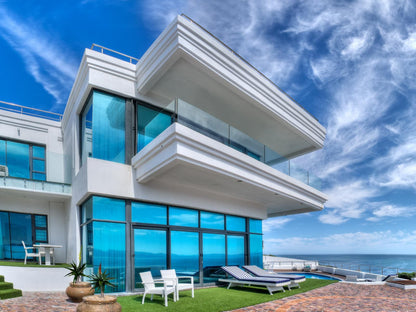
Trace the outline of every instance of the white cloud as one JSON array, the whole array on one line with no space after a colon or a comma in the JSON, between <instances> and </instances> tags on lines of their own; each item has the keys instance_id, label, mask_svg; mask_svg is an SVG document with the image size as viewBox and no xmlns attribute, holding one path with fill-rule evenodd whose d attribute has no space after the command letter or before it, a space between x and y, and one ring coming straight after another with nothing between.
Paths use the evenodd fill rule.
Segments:
<instances>
[{"instance_id":1,"label":"white cloud","mask_svg":"<svg viewBox=\"0 0 416 312\"><path fill-rule=\"evenodd\" d=\"M284 227L286 224L292 220L291 218L283 217L279 217L275 218L271 218L264 221L262 223L263 232L270 232L277 229Z\"/></svg>"},{"instance_id":2,"label":"white cloud","mask_svg":"<svg viewBox=\"0 0 416 312\"><path fill-rule=\"evenodd\" d=\"M38 31L34 25L25 24L24 21L16 19L5 8L0 8L0 35L22 58L26 66L26 69L33 77L48 93L54 97L58 104L62 104L67 98L71 85L68 81L72 81L75 77L77 68L76 63L70 58L62 47L56 46L53 39Z\"/></svg>"}]
</instances>

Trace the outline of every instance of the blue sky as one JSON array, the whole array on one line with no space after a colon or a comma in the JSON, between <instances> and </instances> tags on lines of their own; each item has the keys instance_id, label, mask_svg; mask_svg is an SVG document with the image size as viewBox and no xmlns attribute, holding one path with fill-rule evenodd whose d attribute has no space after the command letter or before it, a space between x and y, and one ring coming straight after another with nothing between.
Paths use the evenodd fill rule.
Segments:
<instances>
[{"instance_id":1,"label":"blue sky","mask_svg":"<svg viewBox=\"0 0 416 312\"><path fill-rule=\"evenodd\" d=\"M84 50L96 43L132 56L140 57L177 14L185 13L219 38L267 76L316 117L327 129L327 139L322 150L296 159L294 164L311 170L324 181L324 191L330 196L325 208L322 212L268 219L264 224L265 254L376 253L416 254L416 248L416 117L416 3L411 1L375 0L343 1L299 1L293 0L203 1L179 0L119 1L95 0L73 1L0 1L0 67L1 71L0 100L62 113Z\"/></svg>"}]
</instances>

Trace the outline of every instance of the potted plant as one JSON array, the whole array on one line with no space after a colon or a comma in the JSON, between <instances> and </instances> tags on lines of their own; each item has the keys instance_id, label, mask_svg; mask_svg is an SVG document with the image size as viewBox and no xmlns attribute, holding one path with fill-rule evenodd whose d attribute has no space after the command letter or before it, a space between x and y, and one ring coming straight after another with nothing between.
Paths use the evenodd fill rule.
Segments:
<instances>
[{"instance_id":1,"label":"potted plant","mask_svg":"<svg viewBox=\"0 0 416 312\"><path fill-rule=\"evenodd\" d=\"M100 289L100 295L88 296L84 297L82 303L77 306L77 312L121 312L121 305L117 302L117 298L113 296L105 295L104 296L105 286L115 287L115 285L110 282L113 278L109 277L107 273L101 269L101 264L100 264L97 275L93 273L88 276L94 288Z\"/></svg>"},{"instance_id":2,"label":"potted plant","mask_svg":"<svg viewBox=\"0 0 416 312\"><path fill-rule=\"evenodd\" d=\"M69 285L66 290L66 294L72 301L77 302L81 302L83 297L85 296L94 295L94 289L89 282L85 282L81 281L82 277L87 276L83 273L86 267L86 264L76 263L74 260L66 269L70 271L64 276L73 276L73 281Z\"/></svg>"}]
</instances>

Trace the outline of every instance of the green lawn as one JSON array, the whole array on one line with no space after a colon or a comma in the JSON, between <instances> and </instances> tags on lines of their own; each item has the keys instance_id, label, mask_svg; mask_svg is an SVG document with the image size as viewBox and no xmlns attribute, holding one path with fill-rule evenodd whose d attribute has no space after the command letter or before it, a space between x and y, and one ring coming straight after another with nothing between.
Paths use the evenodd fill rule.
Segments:
<instances>
[{"instance_id":1,"label":"green lawn","mask_svg":"<svg viewBox=\"0 0 416 312\"><path fill-rule=\"evenodd\" d=\"M0 261L0 266L8 266L27 267L31 267L50 268L59 268L66 267L69 265L67 264L59 264L47 266L45 265L40 265L36 262L27 262L26 266L23 261L24 260L21 261Z\"/></svg>"},{"instance_id":2,"label":"green lawn","mask_svg":"<svg viewBox=\"0 0 416 312\"><path fill-rule=\"evenodd\" d=\"M337 282L337 281L308 279L301 284L301 288L283 292L276 292L271 297L266 288L256 287L238 287L227 289L224 287L219 287L200 289L195 290L195 298L191 299L191 291L184 291L180 293L180 300L177 302L173 302L172 295L169 295L168 308L165 307L163 299L158 295L154 295L153 301L150 301L150 295L146 296L145 304L141 305L142 295L124 296L118 297L117 301L121 304L123 312L144 311L199 311L203 312L232 310L265 302L279 299L301 293Z\"/></svg>"}]
</instances>

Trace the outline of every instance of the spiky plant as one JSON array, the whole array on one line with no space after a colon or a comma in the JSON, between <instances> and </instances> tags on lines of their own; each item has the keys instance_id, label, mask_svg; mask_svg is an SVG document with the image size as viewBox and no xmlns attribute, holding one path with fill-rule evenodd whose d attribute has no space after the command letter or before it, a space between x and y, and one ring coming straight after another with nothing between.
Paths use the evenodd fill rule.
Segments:
<instances>
[{"instance_id":1,"label":"spiky plant","mask_svg":"<svg viewBox=\"0 0 416 312\"><path fill-rule=\"evenodd\" d=\"M78 265L74 260L70 265L65 268L70 271L64 276L73 276L73 283L81 282L81 278L85 276L84 271L86 267L86 266L85 262L84 264L79 263Z\"/></svg>"},{"instance_id":2,"label":"spiky plant","mask_svg":"<svg viewBox=\"0 0 416 312\"><path fill-rule=\"evenodd\" d=\"M101 297L104 297L104 294L105 286L116 287L113 283L109 282L115 278L110 278L106 272L102 272L101 267L101 263L97 274L92 273L92 274L88 276L92 284L93 289L94 288L99 288L101 293Z\"/></svg>"}]
</instances>

